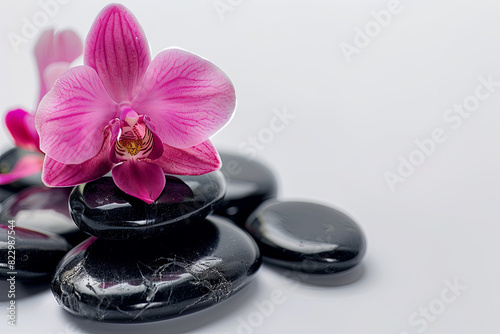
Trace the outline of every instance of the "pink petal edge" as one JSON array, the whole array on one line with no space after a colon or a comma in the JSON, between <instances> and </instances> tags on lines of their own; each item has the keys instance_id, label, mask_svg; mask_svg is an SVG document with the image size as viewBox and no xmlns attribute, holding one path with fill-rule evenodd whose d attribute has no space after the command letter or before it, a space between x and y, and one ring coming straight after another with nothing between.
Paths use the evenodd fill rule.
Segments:
<instances>
[{"instance_id":1,"label":"pink petal edge","mask_svg":"<svg viewBox=\"0 0 500 334\"><path fill-rule=\"evenodd\" d=\"M80 164L94 157L99 153L105 137L104 130L110 120L119 116L118 106L111 100L97 74L92 68L85 66L78 66L67 71L63 76L58 79L53 88L41 101L36 115L36 124L40 137L40 149L55 160L63 164Z\"/></svg>"},{"instance_id":2,"label":"pink petal edge","mask_svg":"<svg viewBox=\"0 0 500 334\"><path fill-rule=\"evenodd\" d=\"M164 153L162 157L154 161L152 161L160 166L165 174L184 175L202 175L219 169L221 164L220 158L216 150L213 146L211 142L208 140L193 147L182 149L175 148L164 144Z\"/></svg>"},{"instance_id":3,"label":"pink petal edge","mask_svg":"<svg viewBox=\"0 0 500 334\"><path fill-rule=\"evenodd\" d=\"M42 180L47 186L56 187L61 187L74 186L95 180L107 174L112 168L114 164L109 160L109 153L112 136L112 132L110 128L107 128L105 132L106 133L106 137L99 153L94 157L80 164L63 164L47 156L46 155L43 165Z\"/></svg>"},{"instance_id":4,"label":"pink petal edge","mask_svg":"<svg viewBox=\"0 0 500 334\"><path fill-rule=\"evenodd\" d=\"M113 179L118 188L130 195L140 199L149 204L153 203L161 194L165 186L165 176L160 166L150 162L133 160L129 160L113 168L112 173Z\"/></svg>"},{"instance_id":5,"label":"pink petal edge","mask_svg":"<svg viewBox=\"0 0 500 334\"><path fill-rule=\"evenodd\" d=\"M46 68L43 73L43 79L46 86L52 88L54 85L57 79L63 75L70 67L70 63L66 62L55 62L50 64L46 67Z\"/></svg>"},{"instance_id":6,"label":"pink petal edge","mask_svg":"<svg viewBox=\"0 0 500 334\"><path fill-rule=\"evenodd\" d=\"M32 151L39 151L39 137L36 131L35 126L35 116L32 114L22 109L16 109L8 112L5 117L5 122L7 129L11 136L16 146L20 147L20 148Z\"/></svg>"},{"instance_id":7,"label":"pink petal edge","mask_svg":"<svg viewBox=\"0 0 500 334\"><path fill-rule=\"evenodd\" d=\"M93 24L87 37L84 59L85 64L95 69L102 81L111 98L118 103L132 100L136 93L143 76L150 62L150 55L147 40L139 24L133 15L123 5L113 4L103 9L98 15Z\"/></svg>"},{"instance_id":8,"label":"pink petal edge","mask_svg":"<svg viewBox=\"0 0 500 334\"><path fill-rule=\"evenodd\" d=\"M156 126L156 132L164 144L178 148L184 148L196 145L206 140L224 126L229 120L235 108L236 101L234 87L226 75L212 63L198 56L179 49L169 49L161 52L153 59L146 72L141 89L137 97L132 103L132 108L139 114L148 115ZM146 120L148 127L153 126Z\"/></svg>"},{"instance_id":9,"label":"pink petal edge","mask_svg":"<svg viewBox=\"0 0 500 334\"><path fill-rule=\"evenodd\" d=\"M38 173L42 171L43 160L43 156L39 154L29 154L21 157L13 167L11 171L7 173L0 173L0 185L11 183L15 181Z\"/></svg>"},{"instance_id":10,"label":"pink petal edge","mask_svg":"<svg viewBox=\"0 0 500 334\"><path fill-rule=\"evenodd\" d=\"M47 85L43 77L47 66L56 62L62 62L71 63L83 53L83 44L81 40L75 32L71 30L65 30L54 33L53 29L44 32L39 39L35 47L35 55L37 60L40 79L40 96L39 101L51 89L51 85Z\"/></svg>"}]
</instances>

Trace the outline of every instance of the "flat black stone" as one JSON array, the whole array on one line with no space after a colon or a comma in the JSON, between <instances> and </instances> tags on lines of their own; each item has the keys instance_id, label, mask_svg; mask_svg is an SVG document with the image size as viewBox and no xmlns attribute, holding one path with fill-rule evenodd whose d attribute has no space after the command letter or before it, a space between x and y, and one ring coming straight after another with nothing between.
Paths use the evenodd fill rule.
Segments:
<instances>
[{"instance_id":1,"label":"flat black stone","mask_svg":"<svg viewBox=\"0 0 500 334\"><path fill-rule=\"evenodd\" d=\"M72 188L50 188L43 186L37 186L22 190L8 198L1 206L0 217L0 224L6 224L10 220L16 221L16 226L31 229L35 229L53 233L61 236L67 240L71 245L76 245L88 237L88 235L82 232L75 224L70 216L68 204L69 200L69 196Z\"/></svg>"},{"instance_id":2,"label":"flat black stone","mask_svg":"<svg viewBox=\"0 0 500 334\"><path fill-rule=\"evenodd\" d=\"M161 234L174 224L193 224L209 215L221 201L225 192L225 183L224 178L220 172L214 172L198 176L166 176L166 185L164 191L154 203L148 204L121 191L114 183L111 177L104 177L92 182L75 187L70 197L70 209L73 219L78 227L89 234L102 238L111 240L144 239Z\"/></svg>"},{"instance_id":3,"label":"flat black stone","mask_svg":"<svg viewBox=\"0 0 500 334\"><path fill-rule=\"evenodd\" d=\"M220 206L215 209L216 214L230 219L240 226L243 226L249 215L263 202L268 199L276 197L278 187L276 178L272 171L264 165L256 161L248 159L240 155L223 152L219 152L223 163L221 170L226 179L227 187L226 195Z\"/></svg>"},{"instance_id":4,"label":"flat black stone","mask_svg":"<svg viewBox=\"0 0 500 334\"><path fill-rule=\"evenodd\" d=\"M77 316L99 321L114 322L137 322L152 321L176 317L207 308L228 298L245 286L254 275L261 265L261 257L256 244L246 233L223 218L211 216L196 225L182 225L170 228L170 232L161 237L144 240L117 241L91 238L74 248L60 263L52 281L52 290L56 299L65 310Z\"/></svg>"},{"instance_id":5,"label":"flat black stone","mask_svg":"<svg viewBox=\"0 0 500 334\"><path fill-rule=\"evenodd\" d=\"M10 272L16 272L15 276L16 280L25 281L33 281L49 279L61 259L72 247L62 238L54 234L44 233L18 227L14 227L13 231L6 225L0 225L0 279L5 279L15 275ZM9 249L9 241L15 249ZM9 267L13 264L14 268ZM15 256L14 260L11 256ZM14 263L8 261L14 261Z\"/></svg>"},{"instance_id":6,"label":"flat black stone","mask_svg":"<svg viewBox=\"0 0 500 334\"><path fill-rule=\"evenodd\" d=\"M37 174L23 178L11 183L3 185L0 185L0 202L7 198L9 196L20 191L21 190L31 186L43 186L43 182L41 180L41 173L37 173ZM40 154L38 153L27 151L16 147L10 149L4 153L0 157L0 173L6 173L11 171L14 166L20 158L26 155L33 154Z\"/></svg>"},{"instance_id":7,"label":"flat black stone","mask_svg":"<svg viewBox=\"0 0 500 334\"><path fill-rule=\"evenodd\" d=\"M304 272L319 274L327 274L341 272L349 269L360 263L366 251L366 243L362 230L351 218L335 209L317 204L302 202L282 202L271 200L261 205L248 220L244 226L257 242L265 261L283 267Z\"/></svg>"}]
</instances>

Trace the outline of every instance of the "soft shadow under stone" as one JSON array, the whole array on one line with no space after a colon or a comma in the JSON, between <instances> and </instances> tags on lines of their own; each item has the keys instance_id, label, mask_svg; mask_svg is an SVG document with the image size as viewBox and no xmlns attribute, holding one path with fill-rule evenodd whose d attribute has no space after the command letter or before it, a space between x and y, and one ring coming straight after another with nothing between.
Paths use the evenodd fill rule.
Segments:
<instances>
[{"instance_id":1,"label":"soft shadow under stone","mask_svg":"<svg viewBox=\"0 0 500 334\"><path fill-rule=\"evenodd\" d=\"M341 272L353 268L361 262L366 250L366 243L364 235L360 227L350 217L335 209L317 204L305 202L282 202L275 200L271 200L264 203L250 216L245 225L246 230L254 237L258 244L265 261L282 267L313 274L329 274Z\"/></svg>"},{"instance_id":2,"label":"soft shadow under stone","mask_svg":"<svg viewBox=\"0 0 500 334\"><path fill-rule=\"evenodd\" d=\"M64 239L57 235L35 231L19 227L13 229L16 234L10 233L13 230L7 225L0 225L0 277L2 280L13 276L10 272L16 272L15 276L17 280L24 281L32 281L47 280L54 271L58 263L71 247ZM12 244L12 240L15 240L14 249L9 249L9 240ZM8 256L16 256L12 268L10 266L13 259Z\"/></svg>"},{"instance_id":3,"label":"soft shadow under stone","mask_svg":"<svg viewBox=\"0 0 500 334\"><path fill-rule=\"evenodd\" d=\"M218 303L229 297L247 284L261 265L260 253L255 243L246 233L222 218L212 216L195 225L170 226L170 232L161 237L144 240L115 241L91 238L74 248L61 262L52 280L52 290L56 299L64 309L77 316L99 321L118 322L141 322L171 318L194 312Z\"/></svg>"},{"instance_id":4,"label":"soft shadow under stone","mask_svg":"<svg viewBox=\"0 0 500 334\"><path fill-rule=\"evenodd\" d=\"M68 207L69 197L72 188L50 188L43 186L35 186L21 191L9 197L6 201L2 203L0 214L0 224L7 224L9 220L14 220L16 227L41 230L57 234L63 237L73 246L88 238L88 235L79 230L71 218Z\"/></svg>"},{"instance_id":5,"label":"soft shadow under stone","mask_svg":"<svg viewBox=\"0 0 500 334\"><path fill-rule=\"evenodd\" d=\"M173 225L196 224L212 212L217 205L222 201L225 193L225 181L221 172L214 172L198 176L166 176L166 185L164 191L156 201L150 205L121 191L114 183L111 177L103 177L95 181L75 187L70 197L70 208L73 219L78 227L89 234L100 238L114 240L139 239L145 239L156 236L165 232Z\"/></svg>"}]
</instances>

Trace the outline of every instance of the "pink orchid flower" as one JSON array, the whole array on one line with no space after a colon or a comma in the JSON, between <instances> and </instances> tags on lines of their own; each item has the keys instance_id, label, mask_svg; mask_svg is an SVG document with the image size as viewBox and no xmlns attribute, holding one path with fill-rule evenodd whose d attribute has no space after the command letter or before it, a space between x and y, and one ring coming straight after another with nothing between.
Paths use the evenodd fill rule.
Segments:
<instances>
[{"instance_id":1,"label":"pink orchid flower","mask_svg":"<svg viewBox=\"0 0 500 334\"><path fill-rule=\"evenodd\" d=\"M53 85L57 78L67 70L72 62L82 54L83 50L83 46L82 42L75 32L68 30L54 33L54 30L48 30L42 34L35 47L35 55L37 62L39 72L40 84L39 102ZM41 153L39 146L39 137L35 127L35 115L32 113L23 109L15 109L8 112L5 117L6 126L16 146L23 149ZM6 184L37 173L42 170L43 162L43 156L40 154L31 154L21 157L9 173L4 173L0 174L0 184Z\"/></svg>"},{"instance_id":2,"label":"pink orchid flower","mask_svg":"<svg viewBox=\"0 0 500 334\"><path fill-rule=\"evenodd\" d=\"M220 129L230 119L235 107L235 93L231 82L221 70L205 59L180 49L168 49L161 52L151 61L147 41L135 17L123 6L114 4L103 9L94 22L87 37L84 53L84 66L72 68L59 78L52 89L42 100L37 111L36 126L39 133L41 150L46 154L42 175L43 182L50 186L73 186L97 179L112 170L112 176L115 183L121 190L148 203L154 202L165 188L165 174L188 175L200 175L216 170L220 167L220 158L208 138Z\"/></svg>"}]
</instances>

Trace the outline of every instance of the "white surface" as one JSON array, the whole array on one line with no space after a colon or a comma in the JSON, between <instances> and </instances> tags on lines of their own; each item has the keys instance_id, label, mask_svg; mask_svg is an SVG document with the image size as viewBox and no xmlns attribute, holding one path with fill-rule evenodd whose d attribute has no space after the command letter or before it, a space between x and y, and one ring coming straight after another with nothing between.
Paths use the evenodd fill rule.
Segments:
<instances>
[{"instance_id":1,"label":"white surface","mask_svg":"<svg viewBox=\"0 0 500 334\"><path fill-rule=\"evenodd\" d=\"M500 4L493 0L401 1L402 11L348 63L340 48L342 42L353 44L356 26L362 28L373 19L370 12L387 8L388 1L326 1L220 0L235 6L220 19L211 0L124 1L143 25L154 54L166 47L176 45L206 57L225 70L237 88L238 106L234 119L213 140L220 147L236 149L270 125L275 108L297 116L258 153L258 157L270 164L280 176L282 198L298 198L330 204L344 209L358 221L366 233L368 248L362 269L350 277L317 282L301 277L283 282L280 272L265 265L252 285L234 297L212 309L174 320L142 325L110 325L79 320L63 312L47 289L18 297L18 325L14 328L7 326L7 317L0 317L0 332L5 333L213 333L496 333L500 332L498 317L500 290L498 206L500 202L500 86L456 129L442 119L447 110L474 94L480 76L500 81ZM7 38L8 32L20 32L23 16L29 17L41 9L38 1L2 1L0 8L0 102L4 110L17 105L33 106L38 87L32 50L34 39L15 54ZM393 193L383 177L386 171L397 172L399 154L407 158L417 147L414 140L428 138L436 128L441 128L447 138ZM69 0L50 21L52 26L76 29L81 37L85 36L95 16L107 1ZM283 302L259 319L257 304L271 300L272 289L282 293ZM455 295L447 289L446 280L467 287ZM430 307L432 321L423 320L419 313ZM0 309L5 310L5 284L1 286ZM2 128L1 147L7 146L8 140ZM243 329L241 319L254 325ZM338 286L346 279L355 282Z\"/></svg>"}]
</instances>

